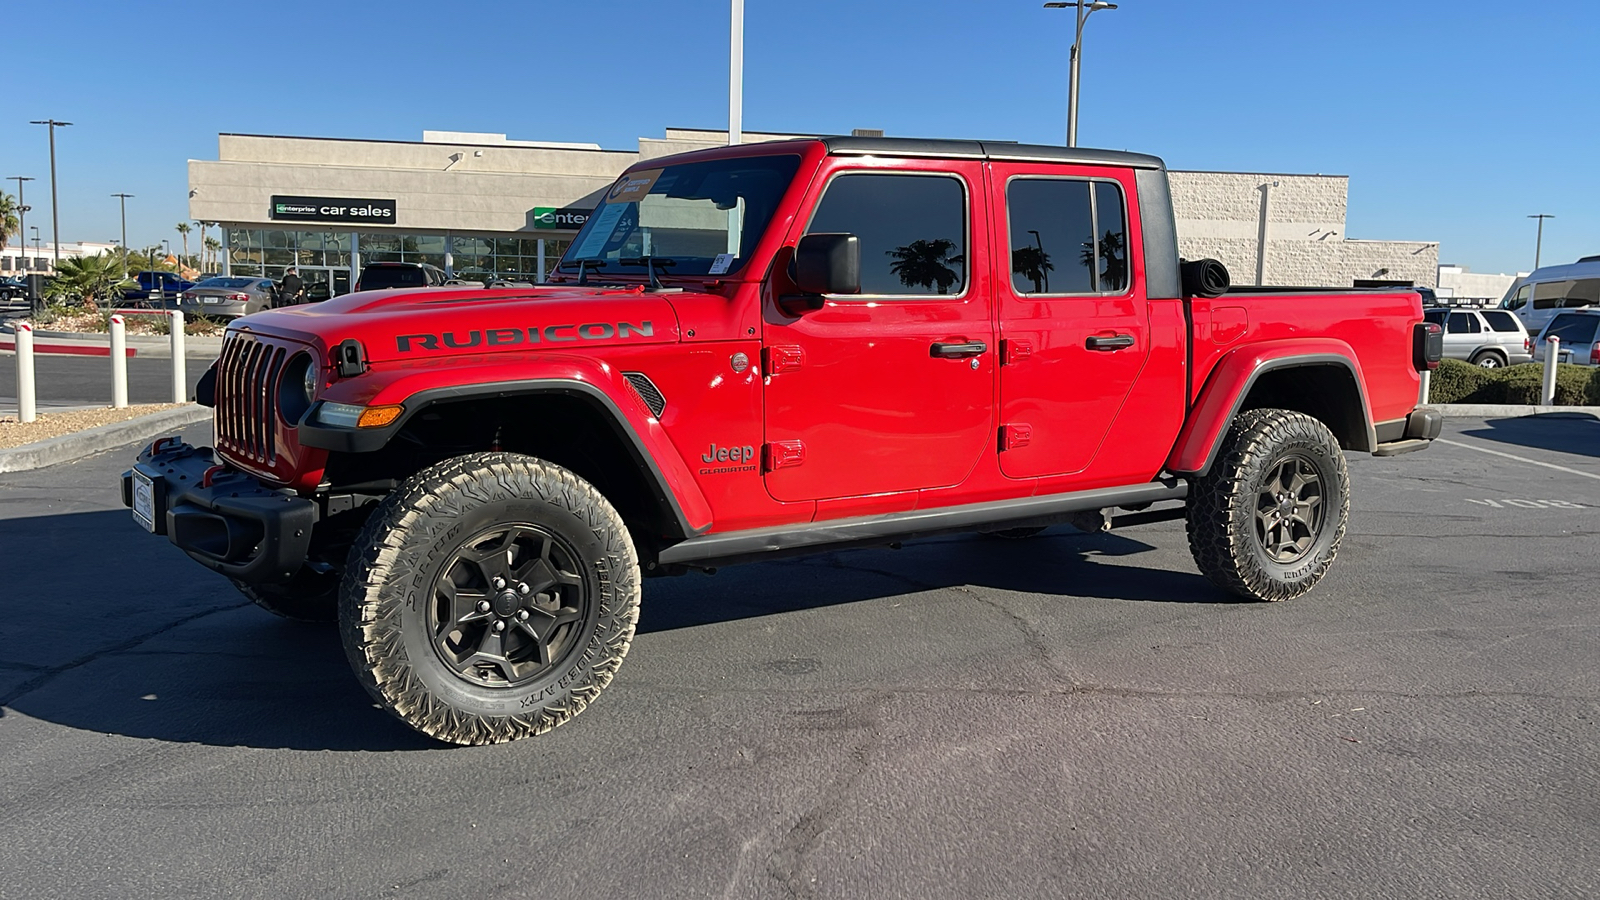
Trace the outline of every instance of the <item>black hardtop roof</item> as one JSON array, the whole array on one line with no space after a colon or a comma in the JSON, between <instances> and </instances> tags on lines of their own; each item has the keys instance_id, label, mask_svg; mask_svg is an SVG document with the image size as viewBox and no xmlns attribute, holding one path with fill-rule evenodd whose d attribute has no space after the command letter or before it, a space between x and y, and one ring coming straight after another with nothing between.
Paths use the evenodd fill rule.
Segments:
<instances>
[{"instance_id":1,"label":"black hardtop roof","mask_svg":"<svg viewBox=\"0 0 1600 900\"><path fill-rule=\"evenodd\" d=\"M907 156L1055 162L1088 165L1110 165L1134 168L1165 169L1164 161L1156 156L1130 152L991 141L853 136L827 136L820 138L833 155L868 155Z\"/></svg>"},{"instance_id":2,"label":"black hardtop roof","mask_svg":"<svg viewBox=\"0 0 1600 900\"><path fill-rule=\"evenodd\" d=\"M803 143L823 142L831 155L982 159L1005 161L1033 161L1165 170L1165 164L1160 157L1131 152L1016 143L1012 142L942 139L846 136L797 137L742 145L752 151L768 148L772 150ZM638 162L632 168L653 168L699 158L708 153L719 153L730 148L716 146Z\"/></svg>"}]
</instances>

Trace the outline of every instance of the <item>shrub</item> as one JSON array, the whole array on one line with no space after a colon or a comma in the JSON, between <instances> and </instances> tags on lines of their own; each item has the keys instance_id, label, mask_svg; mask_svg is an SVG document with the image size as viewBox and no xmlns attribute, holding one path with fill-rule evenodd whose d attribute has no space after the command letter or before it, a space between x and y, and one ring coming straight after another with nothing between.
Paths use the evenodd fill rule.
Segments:
<instances>
[{"instance_id":1,"label":"shrub","mask_svg":"<svg viewBox=\"0 0 1600 900\"><path fill-rule=\"evenodd\" d=\"M1496 369L1486 369L1456 360L1444 360L1432 376L1429 398L1430 403L1456 403L1538 405L1541 401L1544 367L1542 363L1530 363ZM1558 367L1554 406L1600 405L1600 369L1561 363Z\"/></svg>"}]
</instances>

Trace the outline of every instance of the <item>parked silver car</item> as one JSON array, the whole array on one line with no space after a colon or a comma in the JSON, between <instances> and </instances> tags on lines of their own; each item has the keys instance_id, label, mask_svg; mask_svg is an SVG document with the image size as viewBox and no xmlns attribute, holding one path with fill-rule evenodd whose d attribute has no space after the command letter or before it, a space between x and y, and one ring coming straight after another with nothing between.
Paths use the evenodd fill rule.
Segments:
<instances>
[{"instance_id":1,"label":"parked silver car","mask_svg":"<svg viewBox=\"0 0 1600 900\"><path fill-rule=\"evenodd\" d=\"M1533 359L1531 339L1518 317L1506 310L1486 309L1433 308L1425 311L1425 321L1440 325L1444 330L1444 358L1463 360L1485 368L1495 368L1529 362Z\"/></svg>"},{"instance_id":2,"label":"parked silver car","mask_svg":"<svg viewBox=\"0 0 1600 900\"><path fill-rule=\"evenodd\" d=\"M235 318L275 306L278 294L276 284L268 278L218 276L199 282L179 296L177 308L186 315L200 315L223 318Z\"/></svg>"},{"instance_id":3,"label":"parked silver car","mask_svg":"<svg viewBox=\"0 0 1600 900\"><path fill-rule=\"evenodd\" d=\"M1557 314L1540 334L1535 344L1535 361L1543 362L1548 346L1548 340L1552 335L1559 338L1559 362L1591 366L1600 366L1600 309L1594 308L1563 310Z\"/></svg>"}]
</instances>

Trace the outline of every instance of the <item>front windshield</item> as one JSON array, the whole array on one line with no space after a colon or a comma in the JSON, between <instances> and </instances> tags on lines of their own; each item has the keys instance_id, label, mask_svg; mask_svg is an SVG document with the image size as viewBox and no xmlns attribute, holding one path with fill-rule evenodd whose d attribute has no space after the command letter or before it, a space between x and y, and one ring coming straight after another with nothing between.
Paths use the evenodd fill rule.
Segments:
<instances>
[{"instance_id":1,"label":"front windshield","mask_svg":"<svg viewBox=\"0 0 1600 900\"><path fill-rule=\"evenodd\" d=\"M773 155L690 163L627 173L608 190L605 198L570 245L560 266L576 275L579 260L598 261L584 264L603 280L622 274L645 275L642 260L648 257L661 275L721 275L739 270L752 253L799 165L799 155Z\"/></svg>"}]
</instances>

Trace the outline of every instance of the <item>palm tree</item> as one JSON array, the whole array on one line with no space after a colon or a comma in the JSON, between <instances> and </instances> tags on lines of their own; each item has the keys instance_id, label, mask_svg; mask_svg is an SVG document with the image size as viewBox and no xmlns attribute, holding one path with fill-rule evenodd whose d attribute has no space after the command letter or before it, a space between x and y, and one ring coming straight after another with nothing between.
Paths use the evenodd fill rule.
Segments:
<instances>
[{"instance_id":1,"label":"palm tree","mask_svg":"<svg viewBox=\"0 0 1600 900\"><path fill-rule=\"evenodd\" d=\"M1127 286L1127 266L1124 235L1108 230L1105 235L1099 242L1099 255L1104 267L1100 274L1101 283L1112 285L1111 289L1120 290ZM1091 269L1095 268L1095 252L1089 242L1084 242L1080 255L1081 264Z\"/></svg>"},{"instance_id":2,"label":"palm tree","mask_svg":"<svg viewBox=\"0 0 1600 900\"><path fill-rule=\"evenodd\" d=\"M182 257L179 259L185 261L179 265L187 265L188 255L187 242L187 238L192 229L188 222L180 222L174 227L182 239Z\"/></svg>"},{"instance_id":3,"label":"palm tree","mask_svg":"<svg viewBox=\"0 0 1600 900\"><path fill-rule=\"evenodd\" d=\"M117 255L110 253L76 258L63 258L56 269L56 276L45 285L45 296L52 300L81 299L85 308L94 312L97 300L115 300L123 289L137 283L124 277L121 261Z\"/></svg>"},{"instance_id":4,"label":"palm tree","mask_svg":"<svg viewBox=\"0 0 1600 900\"><path fill-rule=\"evenodd\" d=\"M1048 272L1053 271L1053 265L1049 255L1041 247L1031 246L1018 247L1012 251L1012 271L1030 280L1034 283L1034 293L1044 293L1048 284Z\"/></svg>"},{"instance_id":5,"label":"palm tree","mask_svg":"<svg viewBox=\"0 0 1600 900\"><path fill-rule=\"evenodd\" d=\"M15 198L7 193L0 191L0 250L5 249L8 245L9 240L19 232L18 205Z\"/></svg>"},{"instance_id":6,"label":"palm tree","mask_svg":"<svg viewBox=\"0 0 1600 900\"><path fill-rule=\"evenodd\" d=\"M222 244L217 238L211 237L206 237L203 242L204 249L209 252L209 259L210 265L202 267L204 271L214 271L219 267Z\"/></svg>"},{"instance_id":7,"label":"palm tree","mask_svg":"<svg viewBox=\"0 0 1600 900\"><path fill-rule=\"evenodd\" d=\"M957 247L954 241L948 239L918 240L886 252L894 259L890 267L891 272L898 276L902 284L908 287L936 287L938 294L947 294L951 286L960 280L960 276L952 266L964 263L964 256L950 253Z\"/></svg>"}]
</instances>

